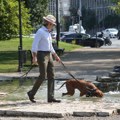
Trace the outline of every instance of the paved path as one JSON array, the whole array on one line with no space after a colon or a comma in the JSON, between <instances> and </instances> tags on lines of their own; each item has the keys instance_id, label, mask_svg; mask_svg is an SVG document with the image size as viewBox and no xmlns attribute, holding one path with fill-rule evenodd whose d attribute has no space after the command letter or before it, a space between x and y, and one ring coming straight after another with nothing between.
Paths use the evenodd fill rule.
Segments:
<instances>
[{"instance_id":1,"label":"paved path","mask_svg":"<svg viewBox=\"0 0 120 120\"><path fill-rule=\"evenodd\" d=\"M120 53L120 49L114 49L108 48L110 49L98 48L100 49L92 48L84 48L82 49L78 49L74 51L69 53L69 52L64 54L61 58L63 62L70 72L74 75L79 78L83 78L88 79L95 80L96 76L107 75L108 73L108 72L112 71L114 66L120 64L120 56L119 58ZM70 78L70 77L65 71L64 67L59 63L55 62L55 79L63 79ZM15 77L14 78L22 76L25 73L11 73L3 74L5 73L0 73L0 80L11 78ZM28 77L36 77L40 74L38 74L38 69L37 67L31 71L28 75Z\"/></svg>"}]
</instances>

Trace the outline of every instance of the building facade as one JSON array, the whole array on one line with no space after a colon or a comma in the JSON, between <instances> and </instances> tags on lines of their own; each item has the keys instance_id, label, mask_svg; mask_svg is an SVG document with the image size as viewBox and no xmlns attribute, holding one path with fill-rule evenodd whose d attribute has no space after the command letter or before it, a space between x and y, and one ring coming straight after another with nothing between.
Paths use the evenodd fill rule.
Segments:
<instances>
[{"instance_id":1,"label":"building facade","mask_svg":"<svg viewBox=\"0 0 120 120\"><path fill-rule=\"evenodd\" d=\"M60 16L60 17L65 16L70 16L69 7L70 9L70 0L58 0L58 4L59 8L58 8ZM49 8L49 12L55 16L56 16L56 0L50 0L48 7Z\"/></svg>"},{"instance_id":2,"label":"building facade","mask_svg":"<svg viewBox=\"0 0 120 120\"><path fill-rule=\"evenodd\" d=\"M68 17L69 16L72 22L72 24L75 24L77 22L78 24L79 20L79 13L78 13L73 16L71 14L70 9L73 9L73 13L75 8L75 11L79 12L81 9L83 7L88 10L93 10L95 12L98 23L104 19L107 15L110 15L115 12L110 8L115 5L110 1L112 0L58 0L59 4L59 9L58 7L60 19L66 16ZM49 12L54 15L56 16L56 0L50 0L49 5Z\"/></svg>"},{"instance_id":3,"label":"building facade","mask_svg":"<svg viewBox=\"0 0 120 120\"><path fill-rule=\"evenodd\" d=\"M49 4L48 5L48 9L51 14L55 16L56 16L56 0L50 0Z\"/></svg>"},{"instance_id":4,"label":"building facade","mask_svg":"<svg viewBox=\"0 0 120 120\"><path fill-rule=\"evenodd\" d=\"M82 0L82 6L83 6L87 9L89 9L95 11L96 15L97 19L98 17L98 22L99 22L106 17L106 16L111 14L115 12L110 8L115 5L110 1L112 0L83 0L85 1Z\"/></svg>"}]
</instances>

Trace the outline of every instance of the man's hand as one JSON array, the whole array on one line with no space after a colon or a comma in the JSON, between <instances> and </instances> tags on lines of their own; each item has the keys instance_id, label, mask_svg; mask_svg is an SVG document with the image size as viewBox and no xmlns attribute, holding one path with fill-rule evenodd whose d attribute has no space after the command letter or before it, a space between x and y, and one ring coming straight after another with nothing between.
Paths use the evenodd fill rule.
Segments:
<instances>
[{"instance_id":1,"label":"man's hand","mask_svg":"<svg viewBox=\"0 0 120 120\"><path fill-rule=\"evenodd\" d=\"M60 60L59 56L57 56L56 59L57 62L61 62L61 58Z\"/></svg>"},{"instance_id":2,"label":"man's hand","mask_svg":"<svg viewBox=\"0 0 120 120\"><path fill-rule=\"evenodd\" d=\"M35 58L34 56L32 60L32 65L38 65L37 60L36 56Z\"/></svg>"},{"instance_id":3,"label":"man's hand","mask_svg":"<svg viewBox=\"0 0 120 120\"><path fill-rule=\"evenodd\" d=\"M57 62L61 62L61 60L59 56L55 53L53 55L55 59Z\"/></svg>"},{"instance_id":4,"label":"man's hand","mask_svg":"<svg viewBox=\"0 0 120 120\"><path fill-rule=\"evenodd\" d=\"M37 60L37 53L33 52L32 55L32 65L38 65Z\"/></svg>"}]
</instances>

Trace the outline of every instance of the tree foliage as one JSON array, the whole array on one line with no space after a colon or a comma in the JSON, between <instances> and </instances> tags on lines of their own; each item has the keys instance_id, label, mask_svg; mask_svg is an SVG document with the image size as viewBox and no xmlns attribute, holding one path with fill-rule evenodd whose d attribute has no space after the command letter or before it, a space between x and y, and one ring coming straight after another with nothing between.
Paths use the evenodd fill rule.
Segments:
<instances>
[{"instance_id":1,"label":"tree foliage","mask_svg":"<svg viewBox=\"0 0 120 120\"><path fill-rule=\"evenodd\" d=\"M0 40L9 39L19 34L19 14L18 9L19 11L18 6L18 0L0 0ZM23 34L27 34L31 32L32 28L31 30L31 25L28 23L30 23L29 18L30 18L30 14L28 14L29 10L26 8L25 7L23 2L21 2L22 19L22 24L23 28L22 26L23 29L22 30Z\"/></svg>"},{"instance_id":2,"label":"tree foliage","mask_svg":"<svg viewBox=\"0 0 120 120\"><path fill-rule=\"evenodd\" d=\"M82 18L82 23L85 29L89 30L93 28L94 28L94 27L97 23L97 19L94 11L93 11L89 9L88 10L84 7L82 7L82 16L81 20ZM77 19L74 20L75 23L79 23L79 19L78 10L80 8L77 8L71 7L69 10L72 17ZM78 21L75 21L76 20Z\"/></svg>"},{"instance_id":3,"label":"tree foliage","mask_svg":"<svg viewBox=\"0 0 120 120\"><path fill-rule=\"evenodd\" d=\"M110 0L114 3L118 3L120 1L118 0Z\"/></svg>"},{"instance_id":4,"label":"tree foliage","mask_svg":"<svg viewBox=\"0 0 120 120\"><path fill-rule=\"evenodd\" d=\"M84 6L82 9L82 18L83 26L86 27L84 28L89 30L93 28L94 28L94 27L97 23L97 19L94 11L93 11L89 9L87 10Z\"/></svg>"},{"instance_id":5,"label":"tree foliage","mask_svg":"<svg viewBox=\"0 0 120 120\"><path fill-rule=\"evenodd\" d=\"M120 0L112 0L112 2L116 3L116 6L113 6L112 9L117 13L115 14L119 14L120 16Z\"/></svg>"},{"instance_id":6,"label":"tree foliage","mask_svg":"<svg viewBox=\"0 0 120 120\"><path fill-rule=\"evenodd\" d=\"M43 15L44 17L48 12L48 4L49 0L25 0L26 7L27 6L30 10L31 18L30 16L31 25L35 28L41 24L42 22Z\"/></svg>"},{"instance_id":7,"label":"tree foliage","mask_svg":"<svg viewBox=\"0 0 120 120\"><path fill-rule=\"evenodd\" d=\"M104 23L104 27L107 28L118 26L120 25L120 16L119 16L116 14L113 14L106 16L101 22L100 24Z\"/></svg>"},{"instance_id":8,"label":"tree foliage","mask_svg":"<svg viewBox=\"0 0 120 120\"><path fill-rule=\"evenodd\" d=\"M77 10L78 12L78 8L72 7L70 7L69 12L70 10L70 14L71 24L74 24L79 22L79 16ZM66 22L68 22L67 20Z\"/></svg>"}]
</instances>

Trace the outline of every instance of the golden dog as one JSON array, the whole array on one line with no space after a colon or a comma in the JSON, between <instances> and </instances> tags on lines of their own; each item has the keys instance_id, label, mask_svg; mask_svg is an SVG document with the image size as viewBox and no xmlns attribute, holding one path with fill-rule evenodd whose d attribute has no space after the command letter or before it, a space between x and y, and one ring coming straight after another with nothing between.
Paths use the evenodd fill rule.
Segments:
<instances>
[{"instance_id":1,"label":"golden dog","mask_svg":"<svg viewBox=\"0 0 120 120\"><path fill-rule=\"evenodd\" d=\"M72 80L67 80L67 81L63 83L59 89L65 84L66 84L67 93L62 93L62 96L67 95L72 95L70 96L74 95L75 91L75 89L78 89L80 92L80 96L82 96L86 95L86 97L93 97L94 96L99 97L103 97L103 92L100 90L91 82L83 80L78 80L70 79Z\"/></svg>"}]
</instances>

